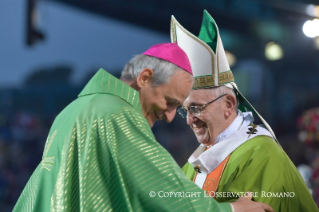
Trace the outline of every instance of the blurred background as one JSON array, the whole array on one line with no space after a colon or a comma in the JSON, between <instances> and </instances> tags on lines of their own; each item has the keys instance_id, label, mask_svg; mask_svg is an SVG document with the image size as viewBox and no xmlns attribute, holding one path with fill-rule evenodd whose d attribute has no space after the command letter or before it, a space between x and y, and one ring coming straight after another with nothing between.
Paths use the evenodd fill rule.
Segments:
<instances>
[{"instance_id":1,"label":"blurred background","mask_svg":"<svg viewBox=\"0 0 319 212\"><path fill-rule=\"evenodd\" d=\"M279 141L304 178L315 200L319 204L319 41L319 0L199 0L195 1L185 0L113 0L1 0L0 5L0 211L11 211L27 181L40 161L48 131L56 115L68 104L75 99L84 86L97 70L101 67L118 77L126 62L133 56L141 53L154 44L169 42L170 19L172 14L187 29L198 36L202 18L203 8L207 10L217 22L230 65L240 90L272 127ZM183 119L177 116L172 123L158 122L153 129L156 139L169 151L181 167L198 145L195 137Z\"/></svg>"}]
</instances>

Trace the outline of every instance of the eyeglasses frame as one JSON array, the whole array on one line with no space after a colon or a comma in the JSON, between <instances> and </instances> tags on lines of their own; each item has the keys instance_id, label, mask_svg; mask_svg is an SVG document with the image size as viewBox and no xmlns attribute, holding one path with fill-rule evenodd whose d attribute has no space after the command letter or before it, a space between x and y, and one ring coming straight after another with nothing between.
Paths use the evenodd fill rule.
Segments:
<instances>
[{"instance_id":1,"label":"eyeglasses frame","mask_svg":"<svg viewBox=\"0 0 319 212\"><path fill-rule=\"evenodd\" d=\"M210 104L216 101L222 97L226 96L228 94L222 94L222 95L211 101L201 106L191 106L187 108L189 109L187 109L183 107L181 107L181 109L185 109L185 110L190 112L191 115L192 113L192 115L197 117L200 116L201 116L201 114L202 110ZM199 109L199 115L195 115L195 114L191 112L190 108L193 108ZM187 117L187 113L186 111L186 116L184 117L178 109L178 112L182 118L186 118ZM193 110L194 111L196 109L193 109Z\"/></svg>"}]
</instances>

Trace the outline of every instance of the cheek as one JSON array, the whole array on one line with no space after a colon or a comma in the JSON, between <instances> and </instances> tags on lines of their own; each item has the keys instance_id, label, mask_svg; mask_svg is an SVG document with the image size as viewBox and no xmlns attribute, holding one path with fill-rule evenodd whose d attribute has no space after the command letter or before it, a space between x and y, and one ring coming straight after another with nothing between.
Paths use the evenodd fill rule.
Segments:
<instances>
[{"instance_id":1,"label":"cheek","mask_svg":"<svg viewBox=\"0 0 319 212\"><path fill-rule=\"evenodd\" d=\"M192 123L191 117L190 119L188 114L186 117L186 123L189 125L193 124Z\"/></svg>"},{"instance_id":2,"label":"cheek","mask_svg":"<svg viewBox=\"0 0 319 212\"><path fill-rule=\"evenodd\" d=\"M206 112L202 113L202 115L201 120L207 124L208 125L210 125L211 120L214 120L214 116L210 113L209 112Z\"/></svg>"},{"instance_id":3,"label":"cheek","mask_svg":"<svg viewBox=\"0 0 319 212\"><path fill-rule=\"evenodd\" d=\"M157 108L158 109L165 109L167 107L167 103L166 99L162 96L160 95L156 95L158 96L154 96L152 102L153 107Z\"/></svg>"}]
</instances>

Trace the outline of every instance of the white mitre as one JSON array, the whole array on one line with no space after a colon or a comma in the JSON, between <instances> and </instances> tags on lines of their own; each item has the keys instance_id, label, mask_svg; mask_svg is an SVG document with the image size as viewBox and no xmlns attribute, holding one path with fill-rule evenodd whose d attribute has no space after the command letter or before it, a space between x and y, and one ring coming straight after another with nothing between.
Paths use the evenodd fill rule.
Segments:
<instances>
[{"instance_id":1,"label":"white mitre","mask_svg":"<svg viewBox=\"0 0 319 212\"><path fill-rule=\"evenodd\" d=\"M272 136L277 142L279 144L273 131L269 125L241 93L236 85L234 77L228 63L219 32L216 22L214 20L206 10L204 10L203 20L200 32L198 37L187 31L172 15L171 24L171 42L178 44L184 51L187 55L191 64L194 80L193 90L208 88L224 85L234 90L237 96L239 103L239 108L242 112L251 111L260 118L264 125L271 134Z\"/></svg>"}]
</instances>

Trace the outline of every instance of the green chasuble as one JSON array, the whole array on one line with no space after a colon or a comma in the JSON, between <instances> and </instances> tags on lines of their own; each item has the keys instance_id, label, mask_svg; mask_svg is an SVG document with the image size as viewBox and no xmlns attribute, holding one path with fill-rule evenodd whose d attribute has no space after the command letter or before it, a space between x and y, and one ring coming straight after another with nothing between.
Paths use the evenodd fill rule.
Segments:
<instances>
[{"instance_id":1,"label":"green chasuble","mask_svg":"<svg viewBox=\"0 0 319 212\"><path fill-rule=\"evenodd\" d=\"M218 203L211 198L205 197L201 190L185 176L168 152L155 140L150 127L142 113L138 92L100 68L97 74L93 77L80 94L78 98L66 107L55 119L46 142L42 160L29 180L15 206L14 211L32 212L69 211L113 211L117 212L132 211L231 211L230 203Z\"/></svg>"},{"instance_id":2,"label":"green chasuble","mask_svg":"<svg viewBox=\"0 0 319 212\"><path fill-rule=\"evenodd\" d=\"M253 200L269 204L276 212L314 212L319 211L304 181L296 168L289 158L279 145L274 142L271 138L264 136L257 136L247 141L236 149L232 154L224 170L216 194L215 192L217 202L233 201L237 198L231 197L219 197L225 194L221 192L232 192L241 195L245 192L249 191L253 192ZM187 163L183 168L183 170L189 179L193 180L195 173L194 169L191 164Z\"/></svg>"}]
</instances>

